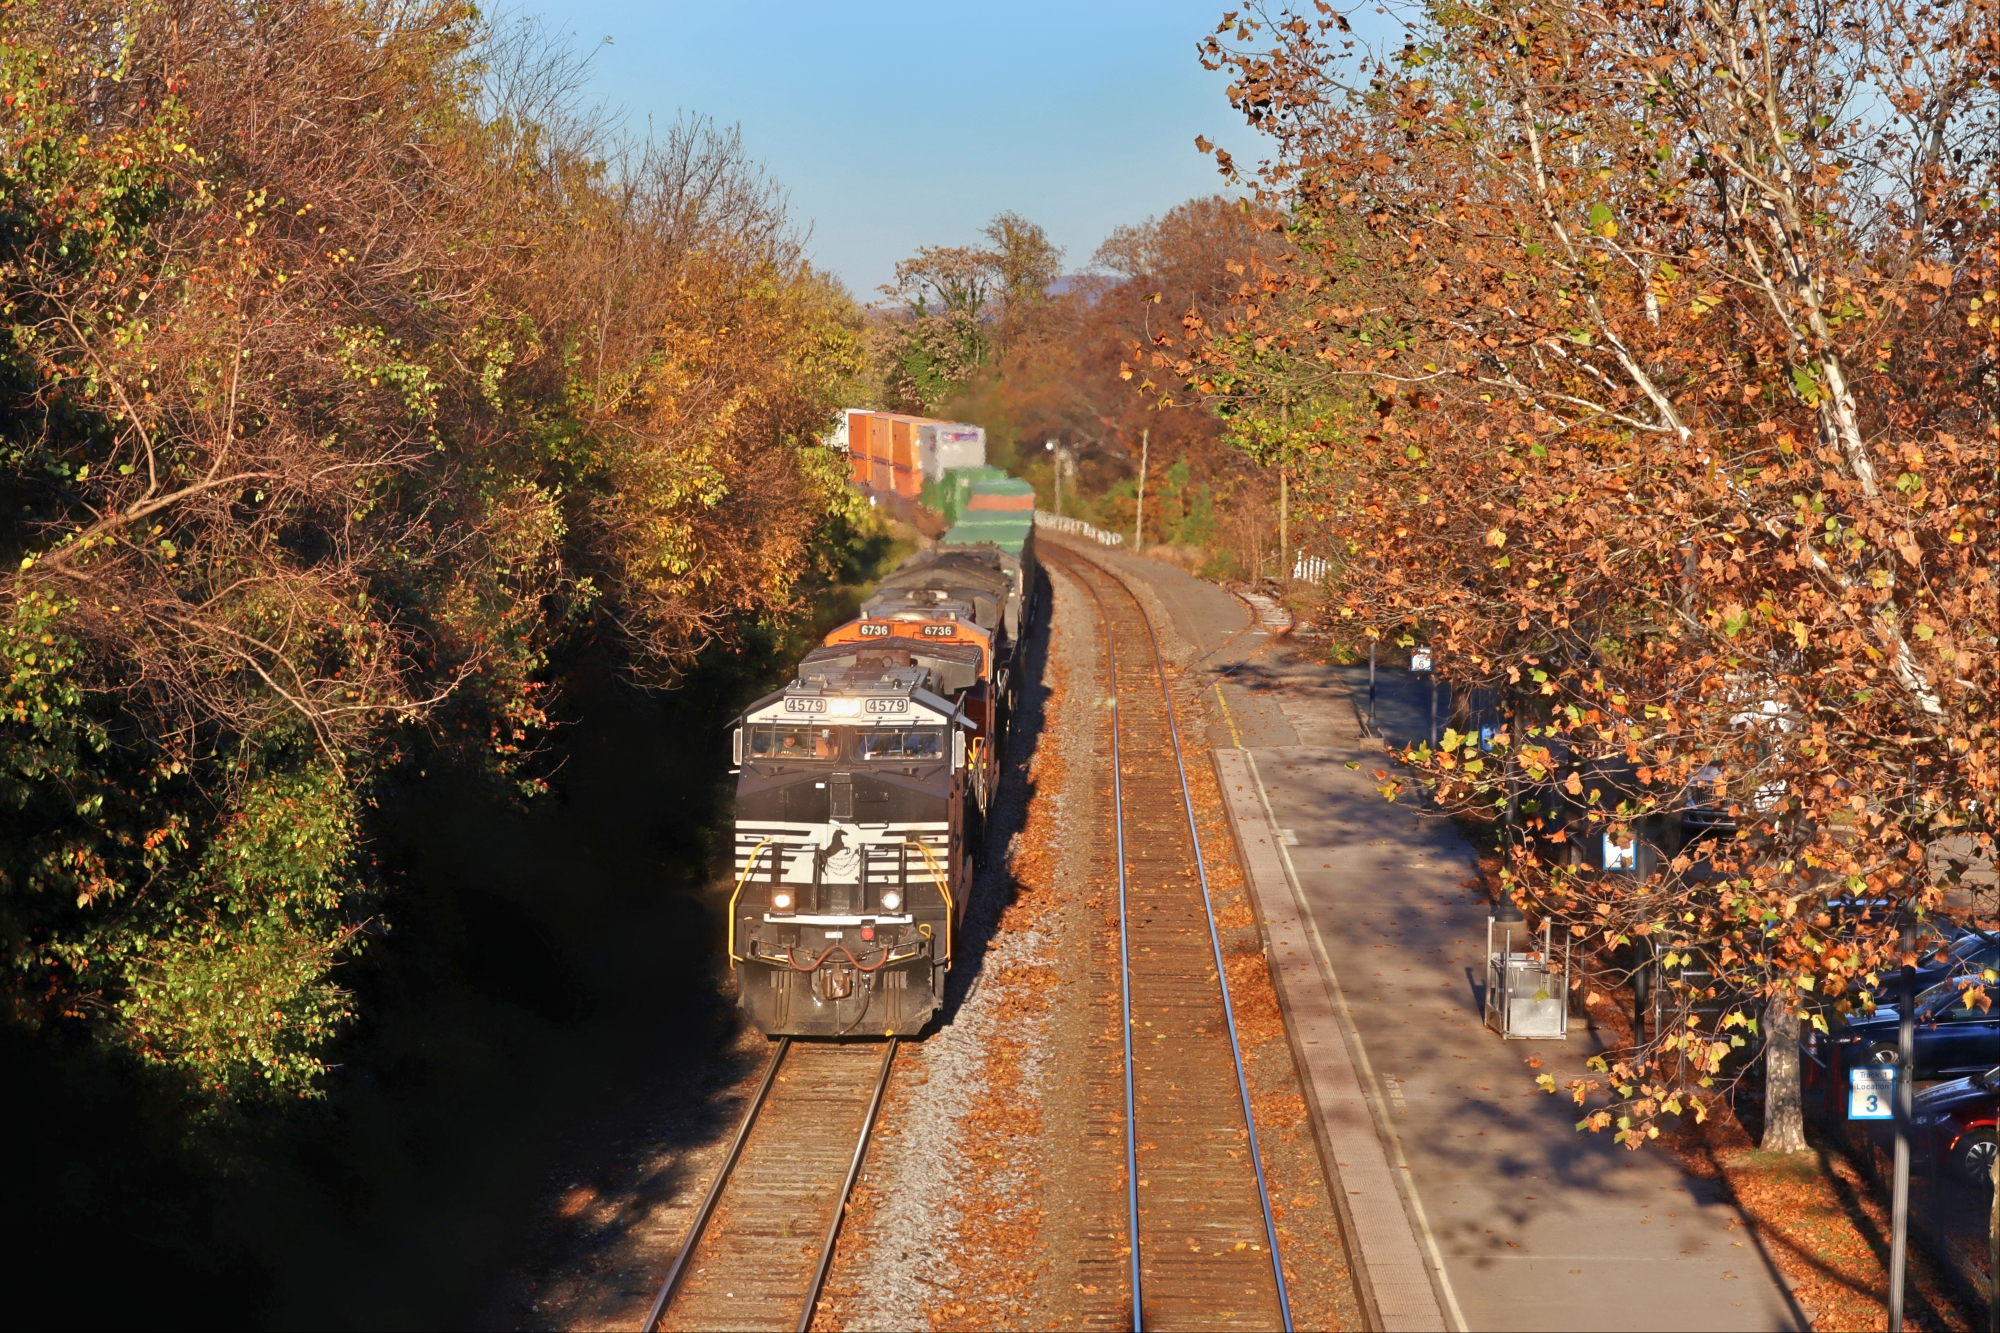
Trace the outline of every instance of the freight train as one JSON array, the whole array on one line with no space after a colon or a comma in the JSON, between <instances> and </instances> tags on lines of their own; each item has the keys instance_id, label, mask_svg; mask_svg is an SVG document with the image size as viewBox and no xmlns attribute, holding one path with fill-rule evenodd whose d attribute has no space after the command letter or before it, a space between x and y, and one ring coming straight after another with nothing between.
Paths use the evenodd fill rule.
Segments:
<instances>
[{"instance_id":1,"label":"freight train","mask_svg":"<svg viewBox=\"0 0 2000 1333\"><path fill-rule=\"evenodd\" d=\"M1000 780L1021 667L1021 647L1038 604L1031 488L983 466L953 479L956 521L933 548L917 552L881 581L857 618L832 630L800 663L790 683L746 709L733 735L733 758L738 771L734 888L729 901L728 948L742 1010L767 1035L915 1035L939 1008L976 880L977 861Z\"/></svg>"}]
</instances>

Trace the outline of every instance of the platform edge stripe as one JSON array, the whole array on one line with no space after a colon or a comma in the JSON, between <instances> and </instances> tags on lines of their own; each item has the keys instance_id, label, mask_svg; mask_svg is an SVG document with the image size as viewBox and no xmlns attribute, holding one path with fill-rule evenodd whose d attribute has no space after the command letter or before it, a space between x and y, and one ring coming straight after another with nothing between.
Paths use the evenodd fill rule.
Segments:
<instances>
[{"instance_id":1,"label":"platform edge stripe","mask_svg":"<svg viewBox=\"0 0 2000 1333\"><path fill-rule=\"evenodd\" d=\"M1211 755L1236 849L1252 899L1301 1089L1307 1101L1326 1186L1341 1223L1343 1241L1365 1328L1395 1333L1444 1333L1449 1327L1352 1060L1328 981L1311 955L1295 894L1275 849L1275 836L1251 790L1254 780L1242 749L1214 746ZM1334 1111L1345 1112L1335 1124Z\"/></svg>"}]
</instances>

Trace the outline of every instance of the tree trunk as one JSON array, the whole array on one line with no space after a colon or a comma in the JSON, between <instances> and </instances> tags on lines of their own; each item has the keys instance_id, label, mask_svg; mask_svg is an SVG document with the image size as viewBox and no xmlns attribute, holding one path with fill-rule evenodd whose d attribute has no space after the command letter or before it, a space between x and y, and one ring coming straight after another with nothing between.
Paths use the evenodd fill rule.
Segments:
<instances>
[{"instance_id":1,"label":"tree trunk","mask_svg":"<svg viewBox=\"0 0 2000 1333\"><path fill-rule=\"evenodd\" d=\"M1766 1083L1765 1122L1761 1145L1763 1151L1783 1153L1806 1152L1803 1119L1798 1017L1791 1009L1788 996L1773 997L1767 1010Z\"/></svg>"}]
</instances>

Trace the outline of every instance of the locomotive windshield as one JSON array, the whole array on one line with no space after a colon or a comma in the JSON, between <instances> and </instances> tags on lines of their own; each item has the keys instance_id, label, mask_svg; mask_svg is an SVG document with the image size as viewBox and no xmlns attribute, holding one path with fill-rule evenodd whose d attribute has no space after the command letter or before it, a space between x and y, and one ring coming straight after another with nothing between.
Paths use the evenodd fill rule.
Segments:
<instances>
[{"instance_id":1,"label":"locomotive windshield","mask_svg":"<svg viewBox=\"0 0 2000 1333\"><path fill-rule=\"evenodd\" d=\"M838 759L840 750L837 732L833 728L821 726L805 726L765 723L750 727L750 757L754 759L784 761L823 760Z\"/></svg>"},{"instance_id":2,"label":"locomotive windshield","mask_svg":"<svg viewBox=\"0 0 2000 1333\"><path fill-rule=\"evenodd\" d=\"M944 753L944 733L941 727L872 729L858 731L857 736L859 758L863 760L914 760L933 761L941 759Z\"/></svg>"}]
</instances>

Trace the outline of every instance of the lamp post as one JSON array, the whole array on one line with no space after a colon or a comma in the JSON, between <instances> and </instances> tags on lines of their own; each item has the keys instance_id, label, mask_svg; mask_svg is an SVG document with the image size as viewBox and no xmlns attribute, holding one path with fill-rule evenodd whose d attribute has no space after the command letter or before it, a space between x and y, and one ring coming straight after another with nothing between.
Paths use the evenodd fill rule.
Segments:
<instances>
[{"instance_id":1,"label":"lamp post","mask_svg":"<svg viewBox=\"0 0 2000 1333\"><path fill-rule=\"evenodd\" d=\"M1045 450L1053 455L1055 513L1059 516L1063 514L1062 499L1062 479L1064 470L1071 460L1072 454L1057 441L1052 439L1045 442Z\"/></svg>"},{"instance_id":2,"label":"lamp post","mask_svg":"<svg viewBox=\"0 0 2000 1333\"><path fill-rule=\"evenodd\" d=\"M1377 664L1377 644L1371 639L1369 659L1369 687L1368 691L1369 713L1369 727L1379 735L1376 714L1377 686L1376 678Z\"/></svg>"},{"instance_id":3,"label":"lamp post","mask_svg":"<svg viewBox=\"0 0 2000 1333\"><path fill-rule=\"evenodd\" d=\"M1910 1161L1910 1128L1913 1111L1914 1057L1914 1011L1916 996L1916 967L1907 963L1901 969L1901 998L1899 1008L1899 1056L1895 1090L1894 1171L1892 1189L1892 1244L1888 1322L1889 1333L1903 1333L1905 1301Z\"/></svg>"}]
</instances>

